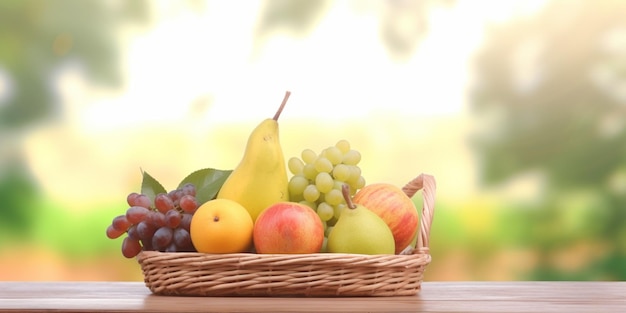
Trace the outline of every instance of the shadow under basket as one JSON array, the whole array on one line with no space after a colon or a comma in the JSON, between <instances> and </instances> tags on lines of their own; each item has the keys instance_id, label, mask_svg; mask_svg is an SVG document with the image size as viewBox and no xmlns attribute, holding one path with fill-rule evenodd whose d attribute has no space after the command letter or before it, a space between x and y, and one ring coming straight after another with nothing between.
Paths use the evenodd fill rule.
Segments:
<instances>
[{"instance_id":1,"label":"shadow under basket","mask_svg":"<svg viewBox=\"0 0 626 313\"><path fill-rule=\"evenodd\" d=\"M430 230L433 214L436 185L434 177L422 173L403 187L403 191L411 198L417 191L422 190L423 198L423 206L416 246L405 249L400 255L371 255L332 253L294 254L257 254L253 253L211 254L191 252L181 252L167 253L155 251L143 251L136 257L143 271L146 286L156 295L181 296L289 296L312 297L369 296L405 296L416 295L420 291L426 266L431 262L428 246Z\"/></svg>"}]
</instances>

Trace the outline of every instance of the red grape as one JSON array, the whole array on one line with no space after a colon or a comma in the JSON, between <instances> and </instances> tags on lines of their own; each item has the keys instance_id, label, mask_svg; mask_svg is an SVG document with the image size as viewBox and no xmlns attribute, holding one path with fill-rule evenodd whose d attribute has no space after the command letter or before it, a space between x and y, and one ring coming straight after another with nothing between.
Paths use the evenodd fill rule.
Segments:
<instances>
[{"instance_id":1,"label":"red grape","mask_svg":"<svg viewBox=\"0 0 626 313\"><path fill-rule=\"evenodd\" d=\"M135 206L138 206L143 207L149 209L151 208L151 202L150 198L147 195L141 194L136 197L135 202L136 203Z\"/></svg>"},{"instance_id":2,"label":"red grape","mask_svg":"<svg viewBox=\"0 0 626 313\"><path fill-rule=\"evenodd\" d=\"M112 227L116 229L124 232L132 225L130 221L129 222L125 215L120 215L116 217L115 217L112 222Z\"/></svg>"},{"instance_id":3,"label":"red grape","mask_svg":"<svg viewBox=\"0 0 626 313\"><path fill-rule=\"evenodd\" d=\"M140 239L144 240L151 239L155 232L157 228L147 221L143 221L136 225L137 235L138 235Z\"/></svg>"},{"instance_id":4,"label":"red grape","mask_svg":"<svg viewBox=\"0 0 626 313\"><path fill-rule=\"evenodd\" d=\"M160 212L156 212L156 211L150 213L148 218L151 223L156 227L161 227L166 225L166 218L164 214Z\"/></svg>"},{"instance_id":5,"label":"red grape","mask_svg":"<svg viewBox=\"0 0 626 313\"><path fill-rule=\"evenodd\" d=\"M190 225L193 215L188 213L183 213L182 215L181 222L179 226L179 227L184 229L188 231L190 231Z\"/></svg>"},{"instance_id":6,"label":"red grape","mask_svg":"<svg viewBox=\"0 0 626 313\"><path fill-rule=\"evenodd\" d=\"M142 247L143 250L146 251L152 251L154 250L152 246L152 237L151 237L147 239L142 239L140 240Z\"/></svg>"},{"instance_id":7,"label":"red grape","mask_svg":"<svg viewBox=\"0 0 626 313\"><path fill-rule=\"evenodd\" d=\"M190 251L194 250L190 236L190 233L186 230L182 228L177 228L174 230L173 237L173 242L183 251Z\"/></svg>"},{"instance_id":8,"label":"red grape","mask_svg":"<svg viewBox=\"0 0 626 313\"><path fill-rule=\"evenodd\" d=\"M142 248L140 241L135 239L131 239L130 237L125 237L122 243L122 251L123 255L127 258L131 258L136 256L137 255L141 252Z\"/></svg>"},{"instance_id":9,"label":"red grape","mask_svg":"<svg viewBox=\"0 0 626 313\"><path fill-rule=\"evenodd\" d=\"M195 185L191 183L187 183L181 188L184 195L191 195L195 197L196 195L196 189Z\"/></svg>"},{"instance_id":10,"label":"red grape","mask_svg":"<svg viewBox=\"0 0 626 313\"><path fill-rule=\"evenodd\" d=\"M171 242L173 237L173 231L171 228L167 227L160 227L154 234L153 238L152 239L152 247L160 251L164 250Z\"/></svg>"},{"instance_id":11,"label":"red grape","mask_svg":"<svg viewBox=\"0 0 626 313\"><path fill-rule=\"evenodd\" d=\"M133 225L127 230L127 234L129 238L131 238L135 240L139 240L140 239L139 235L137 231L137 224Z\"/></svg>"},{"instance_id":12,"label":"red grape","mask_svg":"<svg viewBox=\"0 0 626 313\"><path fill-rule=\"evenodd\" d=\"M106 228L106 236L111 239L116 239L126 234L122 242L122 254L129 259L136 256L142 251L160 251L165 252L196 251L189 234L190 225L193 214L199 206L196 197L196 187L190 182L178 189L157 194L154 200L154 205L147 195L135 192L129 193L126 200L129 206L124 214L114 217L111 224Z\"/></svg>"},{"instance_id":13,"label":"red grape","mask_svg":"<svg viewBox=\"0 0 626 313\"><path fill-rule=\"evenodd\" d=\"M140 222L146 218L150 212L150 210L144 207L140 206L133 206L129 208L128 209L126 213L126 217L129 222L133 224L136 224Z\"/></svg>"},{"instance_id":14,"label":"red grape","mask_svg":"<svg viewBox=\"0 0 626 313\"><path fill-rule=\"evenodd\" d=\"M136 199L139 195L139 194L135 192L131 192L127 197L127 202L129 206L133 206L137 205Z\"/></svg>"},{"instance_id":15,"label":"red grape","mask_svg":"<svg viewBox=\"0 0 626 313\"><path fill-rule=\"evenodd\" d=\"M198 203L195 197L196 196L188 195L184 195L179 201L179 205L181 209L185 212L190 213L194 213L195 211L198 207Z\"/></svg>"},{"instance_id":16,"label":"red grape","mask_svg":"<svg viewBox=\"0 0 626 313\"><path fill-rule=\"evenodd\" d=\"M112 226L114 225L111 225L107 227L106 232L107 237L111 239L115 239L120 237L120 236L126 232L126 230L120 230L114 227Z\"/></svg>"},{"instance_id":17,"label":"red grape","mask_svg":"<svg viewBox=\"0 0 626 313\"><path fill-rule=\"evenodd\" d=\"M159 212L164 213L174 208L174 201L165 193L159 193L155 198L155 206Z\"/></svg>"},{"instance_id":18,"label":"red grape","mask_svg":"<svg viewBox=\"0 0 626 313\"><path fill-rule=\"evenodd\" d=\"M150 208L151 203L150 199L146 195L133 192L127 196L127 202L129 206L139 206L147 208Z\"/></svg>"},{"instance_id":19,"label":"red grape","mask_svg":"<svg viewBox=\"0 0 626 313\"><path fill-rule=\"evenodd\" d=\"M169 246L163 251L166 252L177 252L178 250L177 246L173 243L175 242L171 242Z\"/></svg>"},{"instance_id":20,"label":"red grape","mask_svg":"<svg viewBox=\"0 0 626 313\"><path fill-rule=\"evenodd\" d=\"M165 215L166 222L166 226L170 227L170 228L174 229L178 227L181 221L181 213L174 209L168 211Z\"/></svg>"}]
</instances>

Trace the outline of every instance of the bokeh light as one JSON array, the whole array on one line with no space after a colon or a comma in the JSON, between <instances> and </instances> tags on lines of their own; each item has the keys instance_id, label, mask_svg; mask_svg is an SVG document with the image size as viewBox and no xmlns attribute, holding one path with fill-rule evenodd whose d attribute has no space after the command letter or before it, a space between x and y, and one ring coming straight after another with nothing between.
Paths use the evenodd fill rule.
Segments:
<instances>
[{"instance_id":1,"label":"bokeh light","mask_svg":"<svg viewBox=\"0 0 626 313\"><path fill-rule=\"evenodd\" d=\"M291 1L270 0L246 3L216 0L192 1L91 1L62 0L53 2L23 1L0 4L11 17L0 19L0 233L0 280L142 280L138 263L121 257L119 240L107 240L104 232L113 217L125 211L125 195L140 188L142 169L158 179L169 190L191 171L207 167L230 169L237 165L249 133L259 121L272 116L286 89L293 92L280 120L281 142L285 156L296 156L305 148L319 150L345 138L363 155L361 166L367 182L386 181L400 186L422 172L436 176L439 187L431 242L433 258L425 280L583 280L626 280L626 234L624 206L624 125L626 46L626 10L620 1L507 0Z\"/></svg>"}]
</instances>

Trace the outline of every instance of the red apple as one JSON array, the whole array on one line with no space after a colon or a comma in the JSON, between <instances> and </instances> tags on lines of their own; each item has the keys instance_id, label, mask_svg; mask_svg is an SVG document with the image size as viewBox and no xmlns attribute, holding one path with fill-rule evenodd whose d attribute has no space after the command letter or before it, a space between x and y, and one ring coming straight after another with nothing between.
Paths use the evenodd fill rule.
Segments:
<instances>
[{"instance_id":1,"label":"red apple","mask_svg":"<svg viewBox=\"0 0 626 313\"><path fill-rule=\"evenodd\" d=\"M392 231L396 246L396 255L404 250L413 240L418 230L419 216L414 203L399 187L385 183L378 183L368 185L359 190L354 196L352 200L353 202L364 206L374 212L384 220Z\"/></svg>"},{"instance_id":2,"label":"red apple","mask_svg":"<svg viewBox=\"0 0 626 313\"><path fill-rule=\"evenodd\" d=\"M253 230L253 240L257 253L274 254L282 254L313 253L320 252L324 238L324 227L321 220L313 209L303 204L292 202L278 202L263 210L257 218Z\"/></svg>"}]
</instances>

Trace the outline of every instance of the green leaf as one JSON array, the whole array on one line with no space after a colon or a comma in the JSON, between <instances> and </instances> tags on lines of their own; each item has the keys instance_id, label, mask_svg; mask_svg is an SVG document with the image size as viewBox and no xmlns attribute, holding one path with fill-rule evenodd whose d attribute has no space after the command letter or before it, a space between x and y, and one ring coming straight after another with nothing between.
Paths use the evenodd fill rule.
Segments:
<instances>
[{"instance_id":1,"label":"green leaf","mask_svg":"<svg viewBox=\"0 0 626 313\"><path fill-rule=\"evenodd\" d=\"M152 204L154 204L154 201L157 194L162 193L167 193L166 189L154 178L146 172L142 170L142 174L143 178L142 177L141 193L149 197Z\"/></svg>"},{"instance_id":2,"label":"green leaf","mask_svg":"<svg viewBox=\"0 0 626 313\"><path fill-rule=\"evenodd\" d=\"M178 187L178 189L188 183L193 183L196 187L196 199L200 205L215 198L221 187L232 171L233 170L221 170L210 168L204 168L196 171L190 174L182 180Z\"/></svg>"}]
</instances>

